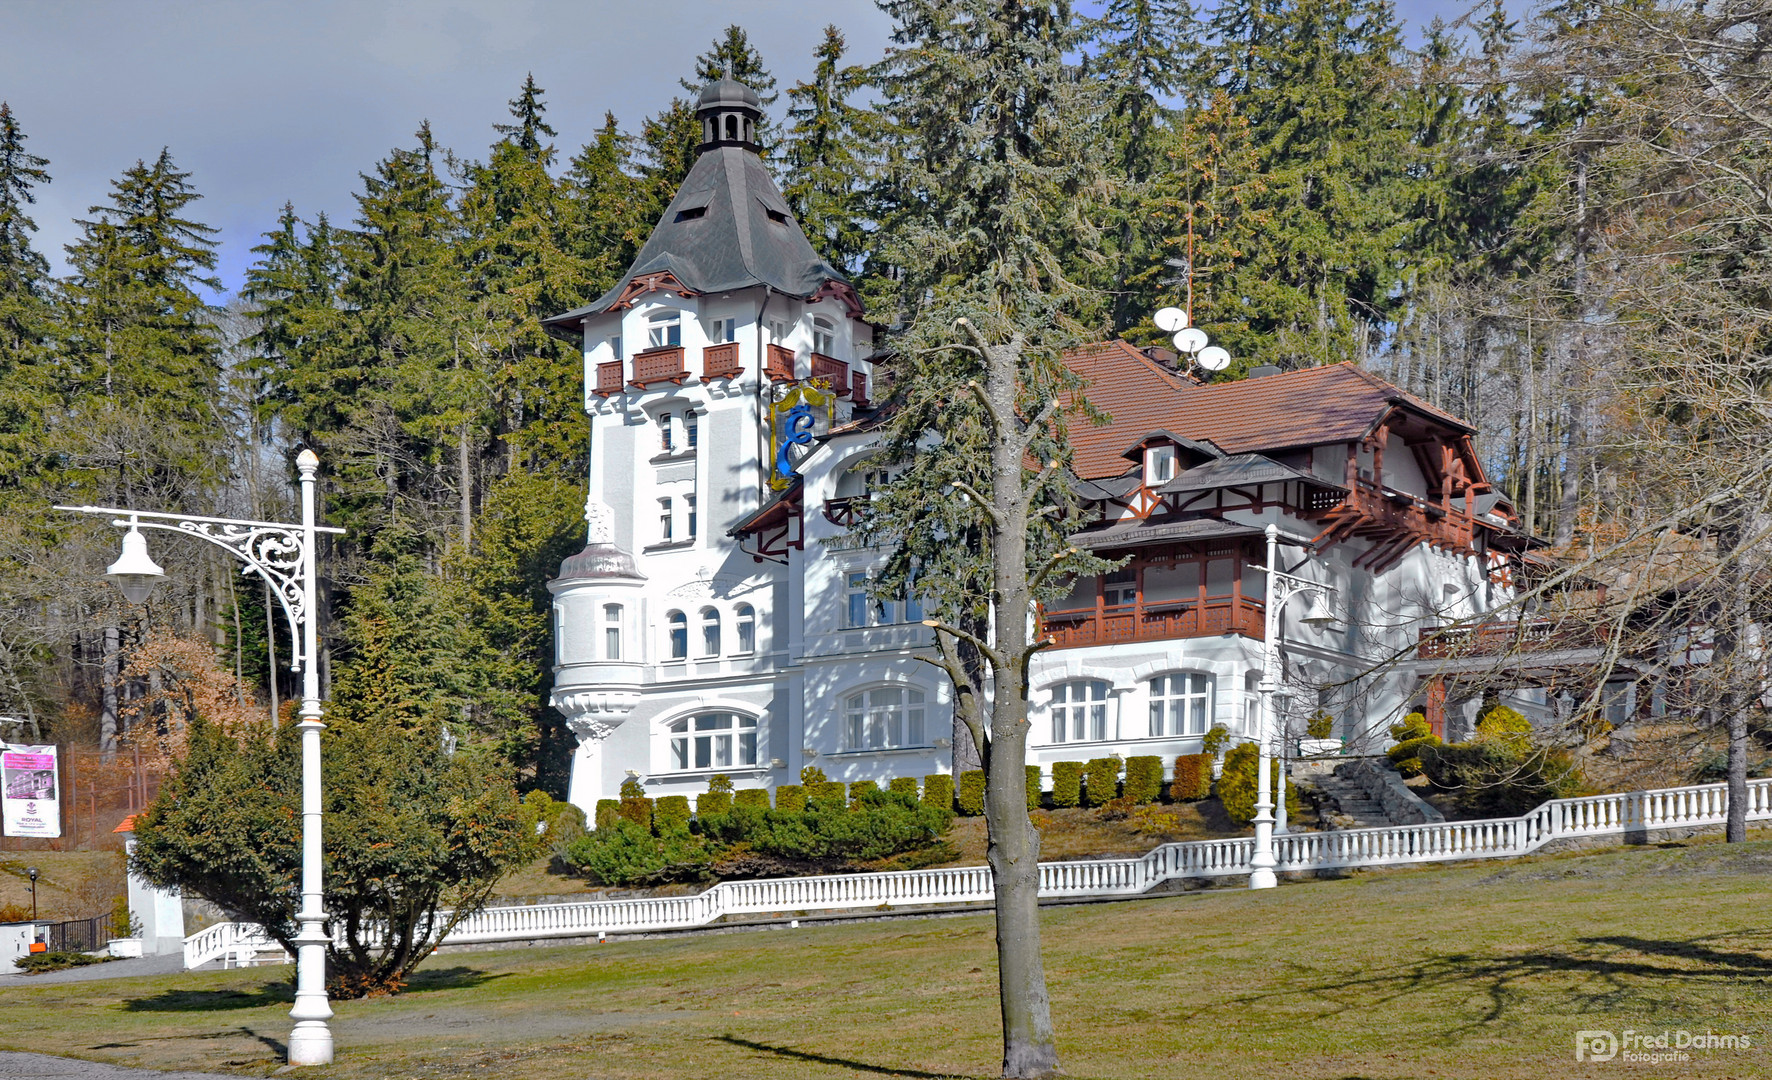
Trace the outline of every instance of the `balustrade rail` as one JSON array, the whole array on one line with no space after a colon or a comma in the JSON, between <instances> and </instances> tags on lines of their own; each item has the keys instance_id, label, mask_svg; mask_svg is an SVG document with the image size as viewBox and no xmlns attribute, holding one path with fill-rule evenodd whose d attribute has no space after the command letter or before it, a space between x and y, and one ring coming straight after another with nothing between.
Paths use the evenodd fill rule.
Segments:
<instances>
[{"instance_id":1,"label":"balustrade rail","mask_svg":"<svg viewBox=\"0 0 1772 1080\"><path fill-rule=\"evenodd\" d=\"M669 382L680 385L689 375L684 363L685 353L681 345L651 349L633 356L633 377L629 385L640 388L661 382Z\"/></svg>"},{"instance_id":2,"label":"balustrade rail","mask_svg":"<svg viewBox=\"0 0 1772 1080\"><path fill-rule=\"evenodd\" d=\"M1231 632L1258 639L1265 633L1261 603L1245 598L1227 597L1154 604L1147 603L1118 607L1044 612L1045 631L1059 648L1218 635Z\"/></svg>"},{"instance_id":3,"label":"balustrade rail","mask_svg":"<svg viewBox=\"0 0 1772 1080\"><path fill-rule=\"evenodd\" d=\"M698 927L729 915L792 915L814 911L990 902L993 896L989 868L975 867L727 882L689 896L489 908L466 918L445 937L444 944L514 941ZM1276 869L1285 872L1525 856L1556 839L1637 835L1663 829L1722 824L1728 811L1725 785L1715 784L1554 800L1520 817L1276 835ZM1253 840L1248 837L1164 844L1141 857L1040 864L1041 897L1078 898L1139 895L1168 880L1247 875L1254 852ZM185 966L194 967L219 959L243 964L275 944L254 924L221 923L185 939ZM1747 819L1772 819L1772 779L1749 782Z\"/></svg>"},{"instance_id":4,"label":"balustrade rail","mask_svg":"<svg viewBox=\"0 0 1772 1080\"><path fill-rule=\"evenodd\" d=\"M738 343L728 342L703 348L703 382L712 382L719 379L735 378L743 374L743 367L739 360Z\"/></svg>"}]
</instances>

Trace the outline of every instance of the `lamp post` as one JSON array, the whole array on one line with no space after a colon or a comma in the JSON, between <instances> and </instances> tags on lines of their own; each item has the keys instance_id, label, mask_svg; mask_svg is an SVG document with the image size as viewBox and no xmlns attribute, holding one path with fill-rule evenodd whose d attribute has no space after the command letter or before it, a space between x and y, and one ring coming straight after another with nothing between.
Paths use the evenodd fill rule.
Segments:
<instances>
[{"instance_id":1,"label":"lamp post","mask_svg":"<svg viewBox=\"0 0 1772 1080\"><path fill-rule=\"evenodd\" d=\"M328 943L322 894L322 826L320 733L323 728L317 660L316 542L318 533L343 534L343 529L316 525L315 481L320 459L305 448L296 460L301 486L302 519L300 525L146 512L94 506L57 506L62 511L113 516L113 525L126 528L121 556L105 572L131 603L142 604L164 572L150 557L140 529L161 529L199 538L226 549L271 587L286 615L294 644L292 666L303 673L300 719L302 774L302 827L301 904L297 915L297 988L290 1016L296 1021L287 1046L289 1065L319 1065L333 1062L333 1039L326 1022L332 1015L325 989L325 954Z\"/></svg>"},{"instance_id":2,"label":"lamp post","mask_svg":"<svg viewBox=\"0 0 1772 1080\"><path fill-rule=\"evenodd\" d=\"M36 866L27 867L32 905L32 923L36 922L38 918L37 882L39 875L39 870Z\"/></svg>"},{"instance_id":3,"label":"lamp post","mask_svg":"<svg viewBox=\"0 0 1772 1080\"><path fill-rule=\"evenodd\" d=\"M1279 528L1272 524L1266 526L1265 619L1262 673L1257 687L1260 701L1257 737L1258 757L1257 792L1254 817L1255 841L1251 862L1250 889L1272 888L1276 884L1273 839L1275 820L1272 775L1274 712L1274 698L1279 688L1279 634L1281 609L1294 594L1307 593L1309 605L1302 621L1319 627L1334 622L1326 598L1333 591L1331 587L1281 572L1278 567Z\"/></svg>"}]
</instances>

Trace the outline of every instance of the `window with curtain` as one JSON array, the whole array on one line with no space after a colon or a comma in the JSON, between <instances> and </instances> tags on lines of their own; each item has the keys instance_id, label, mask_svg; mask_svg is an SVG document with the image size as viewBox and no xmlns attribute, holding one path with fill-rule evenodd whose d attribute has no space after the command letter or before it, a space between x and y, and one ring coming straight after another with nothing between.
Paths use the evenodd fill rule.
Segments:
<instances>
[{"instance_id":1,"label":"window with curtain","mask_svg":"<svg viewBox=\"0 0 1772 1080\"><path fill-rule=\"evenodd\" d=\"M1056 685L1052 690L1049 706L1052 725L1052 739L1053 743L1099 741L1108 739L1107 708L1108 684L1100 680L1077 680Z\"/></svg>"},{"instance_id":2,"label":"window with curtain","mask_svg":"<svg viewBox=\"0 0 1772 1080\"><path fill-rule=\"evenodd\" d=\"M1149 727L1148 732L1152 737L1191 735L1203 735L1209 726L1212 709L1213 678L1209 675L1197 673L1176 673L1150 679Z\"/></svg>"},{"instance_id":3,"label":"window with curtain","mask_svg":"<svg viewBox=\"0 0 1772 1080\"><path fill-rule=\"evenodd\" d=\"M885 749L925 745L925 696L920 690L898 687L888 687L855 692L844 699L845 748L850 750Z\"/></svg>"},{"instance_id":4,"label":"window with curtain","mask_svg":"<svg viewBox=\"0 0 1772 1080\"><path fill-rule=\"evenodd\" d=\"M670 766L677 771L707 770L757 765L758 720L754 717L721 712L701 714L675 721L667 727Z\"/></svg>"},{"instance_id":5,"label":"window with curtain","mask_svg":"<svg viewBox=\"0 0 1772 1080\"><path fill-rule=\"evenodd\" d=\"M686 614L680 611L672 611L667 616L667 622L670 659L684 659L687 655L687 634L688 630Z\"/></svg>"},{"instance_id":6,"label":"window with curtain","mask_svg":"<svg viewBox=\"0 0 1772 1080\"><path fill-rule=\"evenodd\" d=\"M701 615L702 637L702 656L707 657L715 657L720 654L721 644L721 620L718 610L712 607L702 609Z\"/></svg>"}]
</instances>

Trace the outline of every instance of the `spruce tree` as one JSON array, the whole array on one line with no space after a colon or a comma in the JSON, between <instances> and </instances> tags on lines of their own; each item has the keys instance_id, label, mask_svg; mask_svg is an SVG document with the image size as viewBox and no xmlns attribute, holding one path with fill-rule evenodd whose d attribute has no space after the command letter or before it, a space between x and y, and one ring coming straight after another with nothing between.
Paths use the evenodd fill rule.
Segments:
<instances>
[{"instance_id":1,"label":"spruce tree","mask_svg":"<svg viewBox=\"0 0 1772 1080\"><path fill-rule=\"evenodd\" d=\"M632 262L654 221L644 218L640 202L642 185L633 174L633 138L621 132L614 113L607 113L594 138L570 162L562 182L562 198L565 204L567 249L585 273L586 295L596 295L610 288Z\"/></svg>"},{"instance_id":2,"label":"spruce tree","mask_svg":"<svg viewBox=\"0 0 1772 1080\"><path fill-rule=\"evenodd\" d=\"M679 83L687 92L698 93L708 83L727 77L744 83L757 93L765 111L778 100L777 81L764 64L760 53L750 42L747 32L738 24L730 24L719 37L695 60L694 81L680 78Z\"/></svg>"},{"instance_id":3,"label":"spruce tree","mask_svg":"<svg viewBox=\"0 0 1772 1080\"><path fill-rule=\"evenodd\" d=\"M37 226L25 209L35 201L34 188L50 182L46 160L25 150L26 137L8 103L0 102L0 385L6 388L0 396L0 489L15 487L39 471L43 454L42 419L52 400L51 346L54 332L48 264L30 243Z\"/></svg>"},{"instance_id":4,"label":"spruce tree","mask_svg":"<svg viewBox=\"0 0 1772 1080\"><path fill-rule=\"evenodd\" d=\"M311 227L304 228L291 204L285 204L276 228L264 235L264 242L250 249L259 259L249 267L242 292L257 322L257 330L247 342L253 353L247 373L259 382L259 394L271 417L284 421L302 442L311 443L344 427L355 374L341 340L344 323L338 295L343 271L339 240L323 213Z\"/></svg>"},{"instance_id":5,"label":"spruce tree","mask_svg":"<svg viewBox=\"0 0 1772 1080\"><path fill-rule=\"evenodd\" d=\"M787 181L782 191L799 222L821 255L853 271L870 242L865 203L870 162L867 148L878 126L871 112L849 103L852 95L867 82L867 71L864 67L840 65L846 46L841 30L829 24L814 55L816 62L812 79L790 88L789 127L782 154Z\"/></svg>"}]
</instances>

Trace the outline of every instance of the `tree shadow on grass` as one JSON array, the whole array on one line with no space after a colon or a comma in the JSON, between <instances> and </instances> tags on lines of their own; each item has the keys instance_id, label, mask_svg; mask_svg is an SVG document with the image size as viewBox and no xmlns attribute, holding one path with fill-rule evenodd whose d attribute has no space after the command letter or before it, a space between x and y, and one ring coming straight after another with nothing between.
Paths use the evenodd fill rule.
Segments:
<instances>
[{"instance_id":1,"label":"tree shadow on grass","mask_svg":"<svg viewBox=\"0 0 1772 1080\"><path fill-rule=\"evenodd\" d=\"M1427 957L1346 977L1311 979L1326 974L1321 968L1295 963L1286 966L1301 981L1289 986L1226 998L1193 1011L1188 1018L1203 1022L1213 1010L1292 1002L1317 1004L1319 1019L1386 1006L1414 995L1465 990L1486 1000L1486 1005L1462 1025L1448 1027L1443 1033L1448 1039L1513 1019L1520 1006L1541 1007L1544 997L1559 997L1572 1012L1654 1011L1683 1003L1685 994L1698 988L1730 986L1743 978L1766 978L1772 971L1772 934L1770 930L1695 937L1681 940L1612 935L1579 938L1553 949L1487 953L1457 952Z\"/></svg>"},{"instance_id":2,"label":"tree shadow on grass","mask_svg":"<svg viewBox=\"0 0 1772 1080\"><path fill-rule=\"evenodd\" d=\"M472 989L515 974L511 972L492 974L481 970L463 966L418 971L411 976L402 993L424 992L455 989Z\"/></svg>"},{"instance_id":3,"label":"tree shadow on grass","mask_svg":"<svg viewBox=\"0 0 1772 1080\"><path fill-rule=\"evenodd\" d=\"M239 1010L290 1004L294 1001L294 988L288 980L278 980L265 983L253 990L170 990L149 996L125 1000L121 1008L127 1012L201 1012ZM510 972L494 974L463 966L416 972L402 992L406 994L455 989L472 989L509 976Z\"/></svg>"},{"instance_id":4,"label":"tree shadow on grass","mask_svg":"<svg viewBox=\"0 0 1772 1080\"><path fill-rule=\"evenodd\" d=\"M822 1055L790 1048L768 1045L727 1034L713 1038L718 1041L782 1058L828 1065L878 1075L913 1078L917 1080L966 1080L954 1074L936 1073L918 1070L897 1068Z\"/></svg>"}]
</instances>

